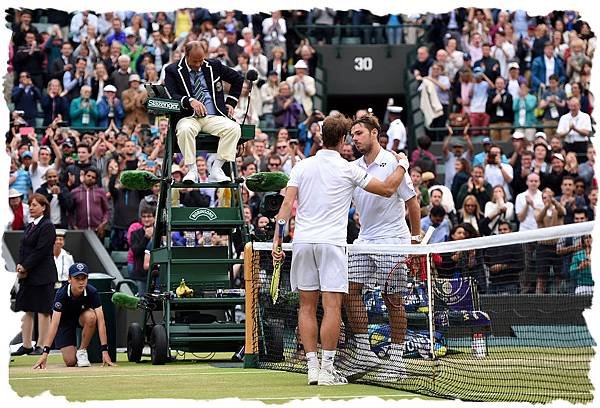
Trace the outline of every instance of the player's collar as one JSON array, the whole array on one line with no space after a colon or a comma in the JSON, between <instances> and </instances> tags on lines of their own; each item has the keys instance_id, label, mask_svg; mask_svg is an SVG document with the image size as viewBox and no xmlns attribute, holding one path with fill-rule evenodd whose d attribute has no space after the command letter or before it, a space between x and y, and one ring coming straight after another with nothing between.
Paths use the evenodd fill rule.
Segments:
<instances>
[{"instance_id":1,"label":"player's collar","mask_svg":"<svg viewBox=\"0 0 600 408\"><path fill-rule=\"evenodd\" d=\"M72 285L68 284L67 289L67 293L70 298L71 296L71 286ZM85 288L83 294L83 296L87 296L87 288Z\"/></svg>"},{"instance_id":2,"label":"player's collar","mask_svg":"<svg viewBox=\"0 0 600 408\"><path fill-rule=\"evenodd\" d=\"M338 151L330 149L321 149L315 154L320 155L332 156L337 156L341 157L340 153Z\"/></svg>"},{"instance_id":3,"label":"player's collar","mask_svg":"<svg viewBox=\"0 0 600 408\"><path fill-rule=\"evenodd\" d=\"M376 165L380 167L384 167L389 164L390 160L389 161L387 157L384 156L388 156L385 154L386 150L382 148L381 147L379 152L372 163L368 166L367 166L364 155L360 158L358 160L359 166L365 169L366 169L371 166Z\"/></svg>"}]
</instances>

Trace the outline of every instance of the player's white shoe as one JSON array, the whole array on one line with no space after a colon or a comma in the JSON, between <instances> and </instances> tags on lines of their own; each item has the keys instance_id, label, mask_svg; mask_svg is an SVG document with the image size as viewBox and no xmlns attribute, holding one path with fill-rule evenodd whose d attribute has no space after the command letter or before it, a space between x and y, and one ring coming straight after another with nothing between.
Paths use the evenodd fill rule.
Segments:
<instances>
[{"instance_id":1,"label":"player's white shoe","mask_svg":"<svg viewBox=\"0 0 600 408\"><path fill-rule=\"evenodd\" d=\"M344 385L348 384L347 379L334 369L322 369L319 371L318 382L318 386L325 386Z\"/></svg>"},{"instance_id":2,"label":"player's white shoe","mask_svg":"<svg viewBox=\"0 0 600 408\"><path fill-rule=\"evenodd\" d=\"M364 377L368 379L380 382L393 383L400 381L406 378L407 376L405 364L401 357L395 357L389 361Z\"/></svg>"},{"instance_id":3,"label":"player's white shoe","mask_svg":"<svg viewBox=\"0 0 600 408\"><path fill-rule=\"evenodd\" d=\"M80 349L76 351L77 366L80 367L90 367L91 365L89 361L88 354L86 349Z\"/></svg>"},{"instance_id":4,"label":"player's white shoe","mask_svg":"<svg viewBox=\"0 0 600 408\"><path fill-rule=\"evenodd\" d=\"M337 361L337 366L342 374L347 377L354 377L374 370L381 366L384 362L373 352L369 349L358 347L351 353L342 360Z\"/></svg>"},{"instance_id":5,"label":"player's white shoe","mask_svg":"<svg viewBox=\"0 0 600 408\"><path fill-rule=\"evenodd\" d=\"M317 367L313 368L308 368L308 384L311 385L316 385L318 384L319 376L320 369Z\"/></svg>"}]
</instances>

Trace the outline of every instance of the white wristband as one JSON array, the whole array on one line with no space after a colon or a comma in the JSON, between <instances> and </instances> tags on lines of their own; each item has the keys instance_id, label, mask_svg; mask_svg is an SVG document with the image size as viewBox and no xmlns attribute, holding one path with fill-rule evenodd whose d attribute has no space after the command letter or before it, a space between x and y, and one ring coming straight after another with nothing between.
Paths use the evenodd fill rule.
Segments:
<instances>
[{"instance_id":1,"label":"white wristband","mask_svg":"<svg viewBox=\"0 0 600 408\"><path fill-rule=\"evenodd\" d=\"M398 165L404 168L405 172L407 172L409 167L409 163L408 159L404 158L399 160L398 161Z\"/></svg>"}]
</instances>

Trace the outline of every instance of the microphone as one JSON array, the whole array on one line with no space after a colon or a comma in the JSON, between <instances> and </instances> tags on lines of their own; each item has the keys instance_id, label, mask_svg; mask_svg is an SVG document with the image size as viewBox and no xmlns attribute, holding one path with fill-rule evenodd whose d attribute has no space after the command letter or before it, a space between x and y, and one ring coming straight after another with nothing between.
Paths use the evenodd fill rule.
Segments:
<instances>
[{"instance_id":1,"label":"microphone","mask_svg":"<svg viewBox=\"0 0 600 408\"><path fill-rule=\"evenodd\" d=\"M279 172L258 172L249 176L245 179L246 187L253 192L279 192L281 189L286 187L289 180L289 177L285 173Z\"/></svg>"},{"instance_id":2,"label":"microphone","mask_svg":"<svg viewBox=\"0 0 600 408\"><path fill-rule=\"evenodd\" d=\"M245 80L249 81L248 90L248 102L244 116L241 126L243 126L245 123L249 109L250 105L250 96L252 89L254 80L255 81L258 77L258 73L255 69L251 69L246 72Z\"/></svg>"},{"instance_id":3,"label":"microphone","mask_svg":"<svg viewBox=\"0 0 600 408\"><path fill-rule=\"evenodd\" d=\"M137 297L128 295L124 293L120 292L115 292L111 298L112 303L118 306L122 307L126 309L134 310L138 309L139 304L141 299Z\"/></svg>"},{"instance_id":4,"label":"microphone","mask_svg":"<svg viewBox=\"0 0 600 408\"><path fill-rule=\"evenodd\" d=\"M146 190L151 189L154 184L161 181L161 179L152 173L147 171L141 170L126 170L120 173L120 181L122 185L126 188L133 190Z\"/></svg>"}]
</instances>

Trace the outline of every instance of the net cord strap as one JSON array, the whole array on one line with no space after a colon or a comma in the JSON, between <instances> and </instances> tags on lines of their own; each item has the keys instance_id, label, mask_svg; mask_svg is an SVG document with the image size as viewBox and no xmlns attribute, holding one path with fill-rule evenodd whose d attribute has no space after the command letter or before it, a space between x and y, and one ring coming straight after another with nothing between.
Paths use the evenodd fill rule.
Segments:
<instances>
[{"instance_id":1,"label":"net cord strap","mask_svg":"<svg viewBox=\"0 0 600 408\"><path fill-rule=\"evenodd\" d=\"M347 245L348 252L390 254L407 253L415 255L424 255L434 253L444 253L467 250L480 249L503 246L519 243L525 243L591 234L595 224L593 220L587 222L577 223L546 228L528 231L522 231L505 234L495 235L464 240L438 243L423 245L372 245L374 244L363 245L351 244ZM266 251L272 250L272 242L253 242L253 250ZM291 251L292 247L292 243L284 243L281 248L285 251Z\"/></svg>"}]
</instances>

